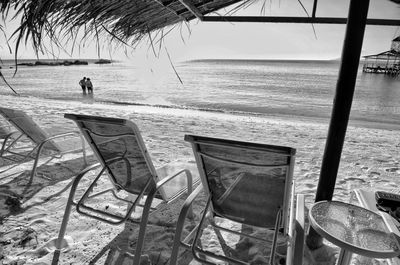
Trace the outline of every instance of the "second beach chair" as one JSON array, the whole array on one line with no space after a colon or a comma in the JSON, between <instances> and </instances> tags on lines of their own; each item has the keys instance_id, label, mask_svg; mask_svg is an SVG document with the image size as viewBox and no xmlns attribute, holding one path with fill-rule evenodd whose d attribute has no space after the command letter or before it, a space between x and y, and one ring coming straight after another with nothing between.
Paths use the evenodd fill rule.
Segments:
<instances>
[{"instance_id":1,"label":"second beach chair","mask_svg":"<svg viewBox=\"0 0 400 265\"><path fill-rule=\"evenodd\" d=\"M231 233L242 238L249 238L257 241L259 245L265 246L270 245L271 251L269 264L274 264L279 233L281 235L282 247L287 249L286 258L286 264L302 264L302 260L304 241L304 195L298 195L297 204L294 208L294 196L293 173L296 149L288 147L269 145L190 135L186 135L185 140L191 143L200 175L202 184L187 199L178 220L170 264L176 264L178 261L179 247L191 249L194 258L204 264L219 264L223 261L232 264L250 264L233 255L231 250L224 251L226 255L219 254L201 247L201 236L205 228L206 219L216 232ZM207 200L206 206L197 226L182 240L182 234L187 213L203 187ZM272 231L273 236L269 239L244 232L243 227L252 227L261 231ZM232 221L242 225L242 230L237 231L223 225Z\"/></svg>"},{"instance_id":2,"label":"second beach chair","mask_svg":"<svg viewBox=\"0 0 400 265\"><path fill-rule=\"evenodd\" d=\"M12 109L0 107L0 115L9 122L8 127L11 125L15 128L15 132L10 131L4 138L0 152L0 158L8 160L17 165L25 162L31 159L35 159L33 165L30 178L32 179L35 175L40 159L45 157L50 159L46 163L55 158L59 158L64 154L76 152L82 152L85 164L87 163L86 158L85 143L78 131L70 131L53 135L42 129L31 117L21 110ZM79 146L71 145L71 138L80 138ZM68 144L60 145L60 141L68 142L66 143Z\"/></svg>"},{"instance_id":3,"label":"second beach chair","mask_svg":"<svg viewBox=\"0 0 400 265\"><path fill-rule=\"evenodd\" d=\"M169 165L156 169L153 164L137 126L133 122L123 119L71 114L65 114L65 118L75 121L100 163L89 167L78 175L73 182L56 245L56 250L52 264L57 264L72 206L75 205L78 213L115 225L120 224L128 220L140 224L140 228L138 236L133 264L139 264L144 241L147 222L150 214L164 205L173 201L185 194L192 192L193 181L191 172L186 168L180 168L173 172L166 170ZM89 202L96 198L102 198L106 195L127 206L125 214L117 211L105 210ZM85 175L94 169L100 167L101 169L79 200L74 201L76 191L79 183ZM101 186L102 175L108 178L112 184L109 188ZM155 197L161 203L155 207L152 204ZM119 192L126 193L129 197L121 197ZM135 210L138 206L143 212ZM140 201L145 200L144 205Z\"/></svg>"}]
</instances>

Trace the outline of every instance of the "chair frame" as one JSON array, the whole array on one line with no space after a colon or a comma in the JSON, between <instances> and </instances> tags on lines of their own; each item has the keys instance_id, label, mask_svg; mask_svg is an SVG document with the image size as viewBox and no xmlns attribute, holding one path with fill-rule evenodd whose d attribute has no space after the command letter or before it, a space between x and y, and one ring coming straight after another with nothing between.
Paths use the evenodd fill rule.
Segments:
<instances>
[{"instance_id":1,"label":"chair frame","mask_svg":"<svg viewBox=\"0 0 400 265\"><path fill-rule=\"evenodd\" d=\"M71 119L75 121L83 135L89 143L100 163L88 167L84 170L74 179L69 196L59 234L56 243L56 250L53 259L53 264L57 264L61 251L62 241L65 234L72 206L75 205L77 212L87 216L113 225L117 225L127 221L140 224L140 228L134 257L133 264L139 264L145 236L146 226L150 214L160 209L151 207L153 200L157 194L163 194L162 187L167 183L182 174L186 174L187 184L187 189L182 190L173 196L168 201L163 197L167 204L173 202L186 192L192 194L193 181L191 172L187 169L179 170L161 179L159 177L148 153L138 128L132 121L121 119L82 115L65 114L65 118ZM97 122L99 123L104 122L127 126L133 130L133 134L126 133L126 134L111 135L103 136L113 138L123 136L130 136L135 137L150 171L152 176L147 182L145 186L137 196L134 201L127 200L120 197L114 192L123 189L118 183L109 167L113 162L125 161L130 169L129 161L123 157L116 157L105 161L102 157L98 148L95 144L87 128L82 128L79 123L80 120ZM113 196L117 199L128 203L128 208L124 217L104 212L84 205L86 199L102 195L107 192L111 192ZM79 183L86 174L91 171L102 168L86 191L78 201L74 201L75 192ZM114 188L104 190L89 196L90 193L104 172L109 174L107 174ZM141 215L140 220L131 218L131 215L136 206L143 207L143 211ZM146 196L144 205L140 204L140 200ZM131 173L130 170L127 171L128 177Z\"/></svg>"},{"instance_id":2,"label":"chair frame","mask_svg":"<svg viewBox=\"0 0 400 265\"><path fill-rule=\"evenodd\" d=\"M4 131L5 133L1 135L0 134L0 139L4 140L3 141L1 145L0 152L0 157L2 156L3 152L5 152L8 147L6 147L8 142L10 139L11 141L12 142L7 145L11 146L9 145L14 145L14 142L18 141L23 135L17 130L18 131L13 131L12 128L13 127L11 124L7 123L8 124L1 124L0 127L1 130L6 130Z\"/></svg>"},{"instance_id":3,"label":"chair frame","mask_svg":"<svg viewBox=\"0 0 400 265\"><path fill-rule=\"evenodd\" d=\"M198 143L210 145L214 145L247 148L245 149L266 150L287 153L289 161L287 165L272 166L264 165L267 168L284 167L288 168L285 191L283 209L278 212L274 229L279 232L279 227L284 227L284 234L288 236L288 248L287 259L289 264L294 261L297 264L301 264L304 244L304 195L297 195L297 204L295 209L294 204L294 187L292 179L294 163L294 159L295 149L284 147L265 145L198 136L186 135L185 140L191 142L198 167L203 186L196 188L193 192L187 199L182 209L178 220L170 262L170 264L177 264L179 251L180 246L191 250L194 258L203 264L214 264L201 257L199 253L234 264L249 264L233 258L215 254L197 247L197 240L199 239L202 226L205 219L209 220L211 225L215 228L243 236L249 237L266 242L272 242L267 240L224 228L218 225L213 221L214 213L211 202L211 195L209 191L207 177L203 167L202 158L205 154L199 151ZM183 240L181 239L185 221L194 201L203 189L206 192L207 202L199 222L195 227ZM274 233L271 251L270 264L274 264L275 249L276 251L278 233ZM237 163L233 161L216 158L231 163ZM247 164L242 162L237 162L239 164ZM290 202L290 212L288 211Z\"/></svg>"},{"instance_id":4,"label":"chair frame","mask_svg":"<svg viewBox=\"0 0 400 265\"><path fill-rule=\"evenodd\" d=\"M7 151L22 137L23 137L23 133L22 135L19 131L14 131L4 135L2 144L1 145L0 153L0 157L2 157L2 154ZM8 143L9 139L11 142L12 143ZM7 142L8 144L8 146L7 147Z\"/></svg>"},{"instance_id":5,"label":"chair frame","mask_svg":"<svg viewBox=\"0 0 400 265\"><path fill-rule=\"evenodd\" d=\"M24 131L14 120L14 118L11 118L2 113L1 109L6 109L4 108L0 108L0 115L3 115L4 118L9 121L11 125L18 130L9 134L5 137L1 147L0 154L0 158L5 159L9 159L5 154L9 153L18 156L22 158L18 161L10 160L17 163L17 164L2 171L0 173L7 171L23 163L29 159L34 159L34 161L30 175L31 180L35 176L40 159L42 157L42 153L48 143L56 139L72 137L80 137L82 148L77 149L73 149L64 151L60 150L56 153L54 155L50 155L50 159L43 164L50 162L53 158L60 158L64 155L70 153L83 150L82 151L85 165L87 165L87 158L84 139L81 134L77 131L72 131L55 135L49 136L44 139L40 142L35 141L31 136ZM21 154L17 152L12 151L12 147L24 137L28 138L33 145L33 148L25 154ZM25 112L18 110L12 110L19 112L22 116L16 119L24 118L31 119Z\"/></svg>"}]
</instances>

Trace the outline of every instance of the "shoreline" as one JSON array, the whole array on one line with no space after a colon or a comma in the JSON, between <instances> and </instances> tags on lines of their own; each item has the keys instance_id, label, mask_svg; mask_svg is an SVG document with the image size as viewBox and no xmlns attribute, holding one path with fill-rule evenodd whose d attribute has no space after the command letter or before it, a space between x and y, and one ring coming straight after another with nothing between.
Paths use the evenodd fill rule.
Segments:
<instances>
[{"instance_id":1,"label":"shoreline","mask_svg":"<svg viewBox=\"0 0 400 265\"><path fill-rule=\"evenodd\" d=\"M49 101L62 102L65 104L80 104L87 105L87 107L95 107L109 109L119 109L122 111L133 111L143 113L149 113L162 114L198 116L222 118L229 116L236 117L240 119L246 119L250 117L253 119L276 120L281 120L289 122L293 122L312 123L324 125L329 125L330 120L330 116L319 115L311 116L306 113L297 113L296 115L289 113L284 114L273 112L258 113L242 111L234 111L214 109L188 108L182 106L150 104L142 103L118 102L96 101L89 99L77 100L46 98L41 98L29 96L19 97L21 96L8 95L3 97L8 97L18 99L22 98L40 101ZM400 130L400 123L396 124L397 120L395 119L383 119L368 117L356 118L350 117L348 125L353 127L364 128L388 130Z\"/></svg>"}]
</instances>

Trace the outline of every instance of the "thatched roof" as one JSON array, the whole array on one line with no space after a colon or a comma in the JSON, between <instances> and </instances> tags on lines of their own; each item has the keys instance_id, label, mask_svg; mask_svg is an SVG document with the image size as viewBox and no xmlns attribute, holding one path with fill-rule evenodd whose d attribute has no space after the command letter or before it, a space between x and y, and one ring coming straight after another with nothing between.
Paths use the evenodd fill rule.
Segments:
<instances>
[{"instance_id":1,"label":"thatched roof","mask_svg":"<svg viewBox=\"0 0 400 265\"><path fill-rule=\"evenodd\" d=\"M180 22L185 22L210 13L222 8L239 2L243 5L250 4L253 0L68 0L37 0L33 1L25 0L2 0L0 4L0 10L4 16L16 13L16 17L21 17L20 26L14 34L17 39L17 46L23 41L32 40L33 44L36 49L42 48L43 38L49 38L60 46L67 41L73 41L88 37L107 35L112 39L131 45L136 43L144 37L148 37L150 32L159 37L167 32L162 31L165 27L175 25Z\"/></svg>"},{"instance_id":2,"label":"thatched roof","mask_svg":"<svg viewBox=\"0 0 400 265\"><path fill-rule=\"evenodd\" d=\"M79 45L81 41L107 36L112 43L124 43L131 46L148 36L151 41L161 38L170 31L167 27L198 18L202 19L206 15L229 6L231 13L258 0L1 0L0 5L0 12L6 18L12 15L16 18L21 19L19 28L15 31L13 36L16 40L16 54L21 43L31 41L37 52L43 49L44 39L48 38L59 47L63 48L65 43L72 42L73 46ZM317 21L307 21L312 24Z\"/></svg>"}]
</instances>

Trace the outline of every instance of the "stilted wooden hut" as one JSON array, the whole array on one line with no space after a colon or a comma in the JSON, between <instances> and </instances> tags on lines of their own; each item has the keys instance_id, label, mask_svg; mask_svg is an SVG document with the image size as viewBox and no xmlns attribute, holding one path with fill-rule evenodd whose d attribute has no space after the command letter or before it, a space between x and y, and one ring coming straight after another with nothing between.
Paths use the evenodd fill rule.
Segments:
<instances>
[{"instance_id":1,"label":"stilted wooden hut","mask_svg":"<svg viewBox=\"0 0 400 265\"><path fill-rule=\"evenodd\" d=\"M363 57L365 59L363 67L363 72L368 73L380 73L389 75L394 76L398 76L400 73L400 35L392 41L391 49L387 51L372 55L368 55Z\"/></svg>"}]
</instances>

